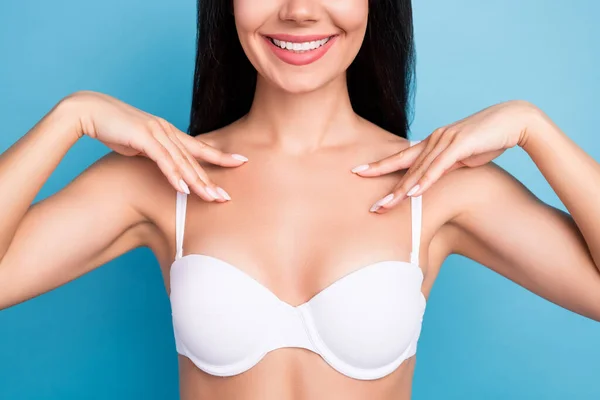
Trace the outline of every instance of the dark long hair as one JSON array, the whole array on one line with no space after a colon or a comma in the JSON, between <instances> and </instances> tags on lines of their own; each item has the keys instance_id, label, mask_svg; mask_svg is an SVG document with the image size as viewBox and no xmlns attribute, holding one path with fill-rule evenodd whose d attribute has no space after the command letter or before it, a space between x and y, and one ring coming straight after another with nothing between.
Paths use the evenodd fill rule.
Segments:
<instances>
[{"instance_id":1,"label":"dark long hair","mask_svg":"<svg viewBox=\"0 0 600 400\"><path fill-rule=\"evenodd\" d=\"M357 114L396 135L407 138L409 126L410 105L413 92L415 58L413 34L412 5L410 0L369 0L369 12L367 30L363 44L347 72L347 81L352 107ZM226 126L246 114L250 109L256 85L256 71L245 55L238 38L230 2L223 0L198 0L197 46L192 103L188 132L194 136Z\"/></svg>"}]
</instances>

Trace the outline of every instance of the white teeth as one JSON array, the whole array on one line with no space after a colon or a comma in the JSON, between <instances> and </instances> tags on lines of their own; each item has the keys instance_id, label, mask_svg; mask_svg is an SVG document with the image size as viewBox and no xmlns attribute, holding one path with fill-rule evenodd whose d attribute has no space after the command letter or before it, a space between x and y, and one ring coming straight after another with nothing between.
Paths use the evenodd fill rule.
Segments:
<instances>
[{"instance_id":1,"label":"white teeth","mask_svg":"<svg viewBox=\"0 0 600 400\"><path fill-rule=\"evenodd\" d=\"M313 50L318 48L322 46L330 40L330 38L326 38L320 40L300 43L288 42L275 39L270 39L275 45L283 49L290 50L294 52L301 52Z\"/></svg>"}]
</instances>

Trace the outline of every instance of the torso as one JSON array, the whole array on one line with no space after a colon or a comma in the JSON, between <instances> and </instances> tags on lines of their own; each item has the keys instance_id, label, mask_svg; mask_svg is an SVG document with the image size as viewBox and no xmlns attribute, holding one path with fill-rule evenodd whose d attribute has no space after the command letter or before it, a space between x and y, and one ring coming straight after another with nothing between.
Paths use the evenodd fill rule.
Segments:
<instances>
[{"instance_id":1,"label":"torso","mask_svg":"<svg viewBox=\"0 0 600 400\"><path fill-rule=\"evenodd\" d=\"M212 180L227 190L233 200L226 203L208 203L193 194L188 196L184 246L184 254L206 254L226 261L256 279L282 300L292 305L301 304L341 277L363 266L384 260L408 260L411 247L411 227L410 198L386 214L380 215L367 211L374 202L389 193L398 182L404 171L375 178L362 178L350 172L353 166L377 160L406 148L408 141L371 126L363 143L308 156L280 156L233 137L239 134L234 131L210 133L197 138L225 151L239 152L251 160L239 168L224 168L203 164ZM409 399L415 364L415 356L406 360L390 374L375 380L353 380L330 367L318 354L302 348L281 348L270 352L254 367L240 374L227 377L213 376L201 370L186 357L179 355L181 399L190 399L383 399ZM442 263L447 256L451 229L445 225L454 212L453 206L439 195L445 186L441 179L437 189L433 187L423 195L422 231L419 263L424 275L421 291L427 297ZM151 247L160 261L166 288L170 292L170 270L175 254L175 192L164 180L164 185L154 193L154 200L148 210L160 232L152 241Z\"/></svg>"}]
</instances>

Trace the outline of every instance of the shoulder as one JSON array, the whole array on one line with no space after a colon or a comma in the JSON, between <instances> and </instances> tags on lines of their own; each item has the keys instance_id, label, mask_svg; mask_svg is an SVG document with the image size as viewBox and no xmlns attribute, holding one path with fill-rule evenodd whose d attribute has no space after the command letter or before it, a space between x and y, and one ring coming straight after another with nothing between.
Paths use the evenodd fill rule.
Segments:
<instances>
[{"instance_id":1,"label":"shoulder","mask_svg":"<svg viewBox=\"0 0 600 400\"><path fill-rule=\"evenodd\" d=\"M481 246L493 236L493 231L501 232L503 221L508 223L516 218L519 213L526 212L539 202L536 196L530 191L514 176L494 162L490 162L481 166L460 168L444 175L423 194L423 208L437 216L439 224L438 235L444 243L449 254L458 252L467 243L479 242Z\"/></svg>"},{"instance_id":2,"label":"shoulder","mask_svg":"<svg viewBox=\"0 0 600 400\"><path fill-rule=\"evenodd\" d=\"M171 186L154 161L148 158L141 156L124 156L115 152L109 152L94 163L83 173L92 177L92 179L88 179L91 185L105 185L114 190L118 190L124 200L130 201L132 206L137 206L143 209L148 200L148 194L160 195L162 193L170 192L174 194L175 190Z\"/></svg>"},{"instance_id":3,"label":"shoulder","mask_svg":"<svg viewBox=\"0 0 600 400\"><path fill-rule=\"evenodd\" d=\"M448 222L460 223L470 215L483 209L492 210L494 206L500 202L510 203L527 198L533 198L533 194L514 176L494 162L490 162L481 166L475 167L463 167L445 175L429 189L444 195L444 201L448 208Z\"/></svg>"},{"instance_id":4,"label":"shoulder","mask_svg":"<svg viewBox=\"0 0 600 400\"><path fill-rule=\"evenodd\" d=\"M358 137L361 137L361 141L357 143L357 147L362 147L377 152L382 152L393 154L398 152L404 149L410 145L410 139L398 135L388 131L371 122L361 118L361 131Z\"/></svg>"},{"instance_id":5,"label":"shoulder","mask_svg":"<svg viewBox=\"0 0 600 400\"><path fill-rule=\"evenodd\" d=\"M153 160L142 156L124 156L115 152L109 152L89 167L81 176L87 176L86 183L89 189L102 196L106 197L106 201L120 202L122 207L127 207L136 211L140 216L140 221L146 224L150 228L145 230L147 237L146 242L153 247L163 237L165 232L170 226L175 217L176 191Z\"/></svg>"}]
</instances>

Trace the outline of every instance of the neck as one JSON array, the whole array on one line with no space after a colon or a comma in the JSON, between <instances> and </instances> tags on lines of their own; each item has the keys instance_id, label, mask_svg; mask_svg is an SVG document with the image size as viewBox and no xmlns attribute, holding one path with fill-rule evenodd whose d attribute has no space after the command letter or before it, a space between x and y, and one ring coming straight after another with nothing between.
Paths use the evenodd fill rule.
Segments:
<instances>
[{"instance_id":1,"label":"neck","mask_svg":"<svg viewBox=\"0 0 600 400\"><path fill-rule=\"evenodd\" d=\"M251 108L245 120L253 129L248 129L248 135L254 135L254 139L268 145L277 147L287 152L297 154L313 152L323 147L340 145L351 140L350 133L360 120L352 108L347 87L345 73L317 90L300 94L285 92L258 75L255 94Z\"/></svg>"}]
</instances>

